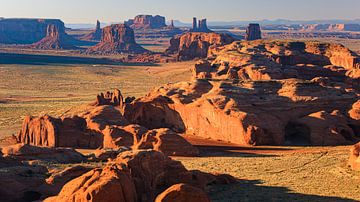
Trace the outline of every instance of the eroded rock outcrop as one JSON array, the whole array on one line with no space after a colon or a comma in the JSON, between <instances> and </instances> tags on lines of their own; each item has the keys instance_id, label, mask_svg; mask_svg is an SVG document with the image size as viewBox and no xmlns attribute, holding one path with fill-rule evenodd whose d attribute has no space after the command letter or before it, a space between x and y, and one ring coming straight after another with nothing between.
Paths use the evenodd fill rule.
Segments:
<instances>
[{"instance_id":1,"label":"eroded rock outcrop","mask_svg":"<svg viewBox=\"0 0 360 202\"><path fill-rule=\"evenodd\" d=\"M155 202L179 202L183 201L190 202L210 202L210 200L206 193L202 190L193 186L185 184L177 184L172 186L159 195L156 199Z\"/></svg>"},{"instance_id":2,"label":"eroded rock outcrop","mask_svg":"<svg viewBox=\"0 0 360 202\"><path fill-rule=\"evenodd\" d=\"M210 47L214 47L223 45L228 44L234 41L232 37L226 34L209 33L195 32L189 32L182 35L178 35L171 39L170 43L170 47L165 52L173 54L177 54L178 60L191 60L197 58L206 58L208 55L208 51Z\"/></svg>"},{"instance_id":3,"label":"eroded rock outcrop","mask_svg":"<svg viewBox=\"0 0 360 202\"><path fill-rule=\"evenodd\" d=\"M131 53L144 53L148 51L136 43L133 29L128 26L124 24L117 24L109 26L103 28L103 30L101 42L87 50L87 53L104 54L108 54Z\"/></svg>"},{"instance_id":4,"label":"eroded rock outcrop","mask_svg":"<svg viewBox=\"0 0 360 202\"><path fill-rule=\"evenodd\" d=\"M199 152L197 148L192 145L182 137L174 132L168 129L158 129L156 130L152 130L143 135L141 139L134 147L135 150L148 149L152 149L156 151L159 151L163 153L168 156L198 156Z\"/></svg>"},{"instance_id":5,"label":"eroded rock outcrop","mask_svg":"<svg viewBox=\"0 0 360 202\"><path fill-rule=\"evenodd\" d=\"M339 44L323 43L317 42L273 41L248 41L237 42L221 47L209 50L209 59L198 63L192 70L194 78L230 79L247 80L265 80L295 78L309 80L319 77L326 77L332 80L349 86L355 90L359 79L354 76L349 77L350 72L358 70L359 63L359 57L353 52Z\"/></svg>"},{"instance_id":6,"label":"eroded rock outcrop","mask_svg":"<svg viewBox=\"0 0 360 202\"><path fill-rule=\"evenodd\" d=\"M360 171L360 142L356 144L350 149L350 153L349 164L353 170Z\"/></svg>"},{"instance_id":7,"label":"eroded rock outcrop","mask_svg":"<svg viewBox=\"0 0 360 202\"><path fill-rule=\"evenodd\" d=\"M95 169L71 181L64 186L58 196L47 198L44 202L51 202L64 201L68 202L75 201L107 202L114 201L133 202L137 201L136 196L136 192L133 180L131 178L128 171L123 171L122 165L112 165L101 168Z\"/></svg>"},{"instance_id":8,"label":"eroded rock outcrop","mask_svg":"<svg viewBox=\"0 0 360 202\"><path fill-rule=\"evenodd\" d=\"M2 148L2 152L4 157L16 159L23 161L28 161L35 160L47 162L64 163L76 163L85 162L86 158L81 154L77 152L73 149L67 148L54 148L38 147L30 145L24 144L17 144Z\"/></svg>"},{"instance_id":9,"label":"eroded rock outcrop","mask_svg":"<svg viewBox=\"0 0 360 202\"><path fill-rule=\"evenodd\" d=\"M31 45L31 48L40 49L73 49L77 48L72 44L72 38L65 33L65 28L66 27L53 24L49 24L47 28L46 36L44 38L37 42Z\"/></svg>"},{"instance_id":10,"label":"eroded rock outcrop","mask_svg":"<svg viewBox=\"0 0 360 202\"><path fill-rule=\"evenodd\" d=\"M22 128L18 134L18 140L19 142L36 146L53 147L64 147L87 148L96 148L102 145L102 135L95 131L87 129L87 124L85 119L77 116L71 117L54 118L49 116L45 116L37 118L27 116L23 123Z\"/></svg>"},{"instance_id":11,"label":"eroded rock outcrop","mask_svg":"<svg viewBox=\"0 0 360 202\"><path fill-rule=\"evenodd\" d=\"M305 81L293 79L266 81L246 81L240 82L199 80L192 82L184 82L166 85L131 103L126 106L124 115L130 122L139 124L147 127L160 128L168 127L177 132L183 132L206 138L247 145L271 145L298 144L296 136L306 137L305 144L323 145L348 144L358 141L359 137L354 133L353 128L348 126L350 119L337 113L320 116L311 115L316 112L338 110L344 114L349 109L357 95L335 87L324 87L314 81ZM322 129L330 131L324 134ZM310 132L311 126L315 130ZM320 125L313 124L319 121ZM316 119L309 122L308 119Z\"/></svg>"},{"instance_id":12,"label":"eroded rock outcrop","mask_svg":"<svg viewBox=\"0 0 360 202\"><path fill-rule=\"evenodd\" d=\"M101 201L154 201L157 195L173 185L181 183L189 184L179 190L202 190L197 195L200 199L207 198L203 190L209 184L223 183L217 178L223 178L223 176L218 176L198 171L189 171L179 162L171 159L162 153L151 150L141 150L137 151L129 151L121 153L115 160L110 162L103 169L97 168L67 183L57 196L48 198L44 201ZM168 191L165 197L177 197L178 194ZM182 197L191 199L196 195L189 194Z\"/></svg>"}]
</instances>

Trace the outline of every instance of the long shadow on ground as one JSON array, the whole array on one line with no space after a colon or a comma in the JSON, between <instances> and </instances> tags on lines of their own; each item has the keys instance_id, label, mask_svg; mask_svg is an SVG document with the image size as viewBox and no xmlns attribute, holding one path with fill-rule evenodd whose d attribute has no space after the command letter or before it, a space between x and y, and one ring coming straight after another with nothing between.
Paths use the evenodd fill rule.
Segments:
<instances>
[{"instance_id":1,"label":"long shadow on ground","mask_svg":"<svg viewBox=\"0 0 360 202\"><path fill-rule=\"evenodd\" d=\"M34 65L39 65L62 64L81 64L106 65L110 65L139 66L157 66L149 63L126 63L119 61L107 58L98 58L86 57L64 56L51 55L31 54L9 53L0 53L0 64L11 64Z\"/></svg>"},{"instance_id":2,"label":"long shadow on ground","mask_svg":"<svg viewBox=\"0 0 360 202\"><path fill-rule=\"evenodd\" d=\"M209 194L213 202L218 202L222 201L231 202L247 202L260 201L277 202L290 201L313 202L343 202L358 201L339 197L333 197L314 195L310 195L298 193L294 193L286 187L280 187L262 186L261 181L255 180L241 180L237 183L232 185L222 185L210 186L209 190L210 194Z\"/></svg>"},{"instance_id":3,"label":"long shadow on ground","mask_svg":"<svg viewBox=\"0 0 360 202\"><path fill-rule=\"evenodd\" d=\"M200 152L200 156L203 157L274 157L279 156L274 154L274 153L279 152L290 151L293 149L287 148L261 148L255 147L253 148L249 147L229 146L197 145L196 146Z\"/></svg>"}]
</instances>

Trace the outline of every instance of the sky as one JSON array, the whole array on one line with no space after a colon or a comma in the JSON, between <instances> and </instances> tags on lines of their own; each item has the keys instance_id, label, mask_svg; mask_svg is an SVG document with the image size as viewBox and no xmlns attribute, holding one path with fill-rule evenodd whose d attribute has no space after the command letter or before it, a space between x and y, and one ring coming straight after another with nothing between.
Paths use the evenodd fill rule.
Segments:
<instances>
[{"instance_id":1,"label":"sky","mask_svg":"<svg viewBox=\"0 0 360 202\"><path fill-rule=\"evenodd\" d=\"M165 16L168 20L172 19L190 23L194 15L200 18L206 18L210 21L227 21L277 19L304 20L345 19L360 19L360 0L0 0L0 17L51 18L57 18L61 19L66 23L92 23L98 19L103 22L118 22L126 20L140 14L157 14Z\"/></svg>"}]
</instances>

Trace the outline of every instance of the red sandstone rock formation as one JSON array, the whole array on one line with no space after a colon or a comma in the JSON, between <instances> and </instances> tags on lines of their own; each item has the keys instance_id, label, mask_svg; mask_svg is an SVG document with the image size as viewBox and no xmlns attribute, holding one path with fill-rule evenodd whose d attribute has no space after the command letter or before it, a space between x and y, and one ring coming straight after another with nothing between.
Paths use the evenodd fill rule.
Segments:
<instances>
[{"instance_id":1,"label":"red sandstone rock formation","mask_svg":"<svg viewBox=\"0 0 360 202\"><path fill-rule=\"evenodd\" d=\"M69 147L92 148L96 148L102 145L102 135L95 131L89 130L87 128L87 124L85 119L76 116L74 117L53 118L49 116L45 116L37 118L30 117L26 117L24 121L21 129L18 135L18 141L22 143L29 144L37 146L56 147Z\"/></svg>"},{"instance_id":2,"label":"red sandstone rock formation","mask_svg":"<svg viewBox=\"0 0 360 202\"><path fill-rule=\"evenodd\" d=\"M109 92L109 91L104 94L102 93L99 95L98 95L96 100L94 104L92 105L96 106L107 105L117 106L123 109L124 99L122 95L120 90L119 89L115 89L114 92Z\"/></svg>"},{"instance_id":3,"label":"red sandstone rock formation","mask_svg":"<svg viewBox=\"0 0 360 202\"><path fill-rule=\"evenodd\" d=\"M359 100L353 104L352 108L349 112L350 117L355 120L358 121L360 121L360 100Z\"/></svg>"},{"instance_id":4,"label":"red sandstone rock formation","mask_svg":"<svg viewBox=\"0 0 360 202\"><path fill-rule=\"evenodd\" d=\"M290 80L266 81L244 81L239 83L228 81L206 81L200 80L166 85L150 93L146 96L126 106L124 115L130 122L139 124L149 128L157 128L170 127L176 131L207 138L240 144L253 145L263 145L302 144L305 140L305 144L325 145L348 144L359 140L352 128L347 126L350 120L346 117L336 114L316 117L312 116L313 112L339 110L344 113L349 109L357 95L335 87L323 87L316 82L304 81L294 79ZM300 143L296 137L305 137ZM328 130L325 134L320 130ZM308 128L313 128L312 133ZM308 119L315 119L309 122Z\"/></svg>"},{"instance_id":5,"label":"red sandstone rock formation","mask_svg":"<svg viewBox=\"0 0 360 202\"><path fill-rule=\"evenodd\" d=\"M201 198L207 198L202 195L204 187L210 184L222 183L219 178L223 179L223 176L218 176L197 171L189 171L179 162L171 159L160 152L148 150L144 151L128 151L121 154L113 161L109 162L103 169L97 168L73 180L66 184L57 196L46 199L45 202L58 201L131 201L154 201L157 195L169 187L176 184L183 183L190 184L180 189L189 188L188 186L193 186L192 190L202 190L198 195ZM170 192L167 197L177 195ZM193 198L189 193L186 197Z\"/></svg>"},{"instance_id":6,"label":"red sandstone rock formation","mask_svg":"<svg viewBox=\"0 0 360 202\"><path fill-rule=\"evenodd\" d=\"M53 148L39 147L23 144L15 144L17 145L12 145L2 148L2 152L4 157L9 157L23 161L27 161L36 160L49 162L62 163L77 163L86 161L85 157L73 149L57 148Z\"/></svg>"},{"instance_id":7,"label":"red sandstone rock formation","mask_svg":"<svg viewBox=\"0 0 360 202\"><path fill-rule=\"evenodd\" d=\"M172 186L159 195L155 200L155 202L181 202L179 201L188 202L210 202L210 200L206 193L202 190L193 186L185 184L177 184Z\"/></svg>"},{"instance_id":8,"label":"red sandstone rock formation","mask_svg":"<svg viewBox=\"0 0 360 202\"><path fill-rule=\"evenodd\" d=\"M165 17L157 15L156 16L148 15L139 15L134 18L135 19L130 19L124 23L134 29L159 29L164 28L166 27L165 18Z\"/></svg>"},{"instance_id":9,"label":"red sandstone rock formation","mask_svg":"<svg viewBox=\"0 0 360 202\"><path fill-rule=\"evenodd\" d=\"M171 39L170 43L170 47L165 51L168 53L176 53L179 60L191 60L197 58L207 58L209 48L212 47L228 44L235 40L230 36L225 34L209 33L202 33L190 32L182 35L177 36Z\"/></svg>"},{"instance_id":10,"label":"red sandstone rock formation","mask_svg":"<svg viewBox=\"0 0 360 202\"><path fill-rule=\"evenodd\" d=\"M346 76L357 69L359 65L359 57L353 52L339 44L335 44L315 42L306 42L272 41L256 41L248 42L244 41L242 42L234 42L228 45L209 50L209 58L214 58L198 63L192 70L194 78L232 79L245 80L266 80L277 79L296 78L308 80L318 77L326 77L331 78L336 82L341 82L345 84L345 80L350 80L346 83L354 88L358 79L354 76Z\"/></svg>"},{"instance_id":11,"label":"red sandstone rock formation","mask_svg":"<svg viewBox=\"0 0 360 202\"><path fill-rule=\"evenodd\" d=\"M101 26L99 21L97 19L95 30L94 30L90 33L80 38L81 40L92 41L100 41L102 37L102 31Z\"/></svg>"},{"instance_id":12,"label":"red sandstone rock formation","mask_svg":"<svg viewBox=\"0 0 360 202\"><path fill-rule=\"evenodd\" d=\"M350 153L349 164L353 170L360 171L360 141L359 143L355 145L350 149Z\"/></svg>"},{"instance_id":13,"label":"red sandstone rock formation","mask_svg":"<svg viewBox=\"0 0 360 202\"><path fill-rule=\"evenodd\" d=\"M75 165L77 166L68 167L61 171L52 173L50 177L46 179L47 187L45 184L45 188L48 193L48 195L57 195L61 190L65 184L74 179L90 171L91 169L92 168L82 166L80 165Z\"/></svg>"},{"instance_id":14,"label":"red sandstone rock formation","mask_svg":"<svg viewBox=\"0 0 360 202\"><path fill-rule=\"evenodd\" d=\"M258 24L249 24L249 26L248 26L246 31L246 35L245 39L248 41L257 40L262 38L261 33L260 25Z\"/></svg>"},{"instance_id":15,"label":"red sandstone rock formation","mask_svg":"<svg viewBox=\"0 0 360 202\"><path fill-rule=\"evenodd\" d=\"M72 41L71 37L66 34L65 31L65 27L61 27L57 25L51 24L49 24L47 28L47 32L46 37L35 43L31 45L32 48L41 49L74 49L76 48L73 44L72 46Z\"/></svg>"},{"instance_id":16,"label":"red sandstone rock formation","mask_svg":"<svg viewBox=\"0 0 360 202\"><path fill-rule=\"evenodd\" d=\"M116 24L103 28L103 32L101 42L96 45L97 46L92 47L87 50L88 53L103 54L108 54L131 53L144 53L148 51L139 45L135 42L134 31L129 26L122 24Z\"/></svg>"},{"instance_id":17,"label":"red sandstone rock formation","mask_svg":"<svg viewBox=\"0 0 360 202\"><path fill-rule=\"evenodd\" d=\"M198 156L199 152L197 148L192 145L179 135L168 129L159 129L155 130L152 130L143 135L140 141L134 147L135 150L148 149L152 149L156 151L159 151L163 153L168 156Z\"/></svg>"},{"instance_id":18,"label":"red sandstone rock formation","mask_svg":"<svg viewBox=\"0 0 360 202\"><path fill-rule=\"evenodd\" d=\"M134 182L131 178L128 171L123 171L121 165L111 165L101 169L102 168L95 169L73 180L65 185L62 189L58 196L47 198L44 202L71 201L83 201L100 202L100 201L107 202L114 201L133 202L137 201L136 196L136 192Z\"/></svg>"},{"instance_id":19,"label":"red sandstone rock formation","mask_svg":"<svg viewBox=\"0 0 360 202\"><path fill-rule=\"evenodd\" d=\"M0 43L11 44L31 44L39 41L44 38L47 34L47 30L49 29L49 25L52 25L56 27L60 30L64 29L64 24L61 20L53 19L8 19L0 19Z\"/></svg>"}]
</instances>

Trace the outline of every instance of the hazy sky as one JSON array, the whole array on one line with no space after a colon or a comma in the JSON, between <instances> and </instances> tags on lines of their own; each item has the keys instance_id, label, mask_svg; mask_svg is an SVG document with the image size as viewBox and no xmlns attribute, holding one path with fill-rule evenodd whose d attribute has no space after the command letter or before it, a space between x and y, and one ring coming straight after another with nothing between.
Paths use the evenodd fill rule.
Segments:
<instances>
[{"instance_id":1,"label":"hazy sky","mask_svg":"<svg viewBox=\"0 0 360 202\"><path fill-rule=\"evenodd\" d=\"M360 18L360 0L0 0L0 16L5 17L22 17L59 18L68 23L92 23L97 19L106 22L119 22L133 17L138 14L158 14L166 16L169 19L175 19L190 23L192 16L205 17L210 21L260 20L265 19L275 19L280 18L298 20L327 19L353 19Z\"/></svg>"}]
</instances>

